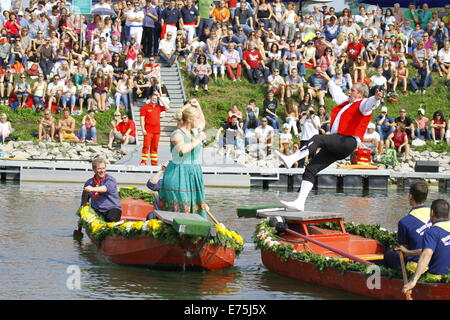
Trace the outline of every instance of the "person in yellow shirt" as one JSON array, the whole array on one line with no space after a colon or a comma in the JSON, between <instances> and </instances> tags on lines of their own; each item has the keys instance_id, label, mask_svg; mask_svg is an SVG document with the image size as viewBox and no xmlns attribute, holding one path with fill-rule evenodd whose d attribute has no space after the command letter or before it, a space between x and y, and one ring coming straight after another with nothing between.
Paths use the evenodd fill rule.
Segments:
<instances>
[{"instance_id":1,"label":"person in yellow shirt","mask_svg":"<svg viewBox=\"0 0 450 320\"><path fill-rule=\"evenodd\" d=\"M216 24L216 22L220 22L223 24L221 25L226 24L230 25L230 11L227 7L226 2L223 0L221 0L219 6L214 9L212 13L213 20Z\"/></svg>"}]
</instances>

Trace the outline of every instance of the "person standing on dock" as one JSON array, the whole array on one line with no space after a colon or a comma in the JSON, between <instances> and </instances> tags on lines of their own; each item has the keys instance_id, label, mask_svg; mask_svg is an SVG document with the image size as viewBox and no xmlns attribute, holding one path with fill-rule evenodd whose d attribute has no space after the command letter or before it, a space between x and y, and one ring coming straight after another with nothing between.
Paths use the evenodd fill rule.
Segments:
<instances>
[{"instance_id":1,"label":"person standing on dock","mask_svg":"<svg viewBox=\"0 0 450 320\"><path fill-rule=\"evenodd\" d=\"M106 173L106 163L104 159L100 158L96 158L92 160L92 168L95 174L94 177L87 180L84 186L81 199L83 207L87 202L89 197L91 201L91 206L97 213L103 217L106 222L115 222L120 220L122 211L120 204L116 181L115 178Z\"/></svg>"},{"instance_id":2,"label":"person standing on dock","mask_svg":"<svg viewBox=\"0 0 450 320\"><path fill-rule=\"evenodd\" d=\"M418 256L413 256L411 253L421 248L425 231L432 225L430 221L430 207L425 205L428 194L428 185L423 181L412 182L410 186L409 195L409 202L412 207L408 214L398 222L398 231L397 236L399 246L394 250L388 250L384 256L384 264L389 267L399 269L401 268L398 251L403 252L407 256L406 261L418 262Z\"/></svg>"},{"instance_id":3,"label":"person standing on dock","mask_svg":"<svg viewBox=\"0 0 450 320\"><path fill-rule=\"evenodd\" d=\"M357 83L351 88L349 96L345 95L341 88L332 81L325 71L317 71L321 76L328 81L328 88L333 99L338 104L331 112L331 135L316 135L305 145L297 152L289 156L283 155L277 152L280 159L284 164L286 168L291 168L294 163L309 156L314 157L305 168L302 180L300 192L297 199L291 202L285 201L280 202L289 209L304 211L306 199L309 193L313 188L316 177L319 172L338 160L344 159L350 155L357 147L359 142L363 139L364 134L372 117L373 112L379 105L384 93L383 88L377 88L374 96L367 98L369 91L367 85L363 83Z\"/></svg>"},{"instance_id":4,"label":"person standing on dock","mask_svg":"<svg viewBox=\"0 0 450 320\"><path fill-rule=\"evenodd\" d=\"M158 148L160 136L160 132L161 112L166 111L171 107L167 104L165 104L164 99L159 99L160 96L158 92L156 92L151 96L150 103L143 106L140 111L140 120L144 138L140 165L146 165L150 155L150 162L152 166L158 166ZM160 105L159 102L165 105L164 106Z\"/></svg>"}]
</instances>

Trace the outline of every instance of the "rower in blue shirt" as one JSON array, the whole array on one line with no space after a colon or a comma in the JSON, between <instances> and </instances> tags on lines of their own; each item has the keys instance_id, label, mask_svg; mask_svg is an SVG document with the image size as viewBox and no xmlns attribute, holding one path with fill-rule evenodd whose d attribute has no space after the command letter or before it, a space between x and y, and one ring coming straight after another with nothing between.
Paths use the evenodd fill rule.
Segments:
<instances>
[{"instance_id":1,"label":"rower in blue shirt","mask_svg":"<svg viewBox=\"0 0 450 320\"><path fill-rule=\"evenodd\" d=\"M443 199L439 199L432 202L430 213L431 220L433 225L424 233L422 250L416 270L413 277L403 288L403 292L406 292L414 288L422 274L428 271L428 274L437 280L443 275L448 275L450 268L450 232L449 209L449 203Z\"/></svg>"},{"instance_id":2,"label":"rower in blue shirt","mask_svg":"<svg viewBox=\"0 0 450 320\"><path fill-rule=\"evenodd\" d=\"M409 195L409 202L412 207L409 213L398 222L398 233L397 237L399 246L394 250L388 250L384 256L384 262L386 266L393 268L401 268L398 251L402 251L406 256L406 261L418 261L418 257L415 255L410 255L416 250L422 248L422 241L425 230L431 226L430 217L430 208L424 204L428 195L428 185L423 181L412 182L410 186Z\"/></svg>"}]
</instances>

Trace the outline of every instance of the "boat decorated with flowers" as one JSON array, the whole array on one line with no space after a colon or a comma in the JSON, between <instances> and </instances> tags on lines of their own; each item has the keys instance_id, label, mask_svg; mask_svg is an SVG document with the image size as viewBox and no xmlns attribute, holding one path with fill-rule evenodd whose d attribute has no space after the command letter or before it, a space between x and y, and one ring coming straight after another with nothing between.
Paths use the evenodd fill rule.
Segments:
<instances>
[{"instance_id":1,"label":"boat decorated with flowers","mask_svg":"<svg viewBox=\"0 0 450 320\"><path fill-rule=\"evenodd\" d=\"M390 232L378 226L349 223L344 223L342 215L317 212L290 212L280 208L271 208L244 207L238 209L238 216L251 216L253 210L253 215L265 219L258 224L253 236L257 249L261 250L262 263L271 271L290 278L377 299L396 299L405 300L405 296L402 292L404 282L401 271L383 266L384 251L395 247L397 243L397 236L395 232ZM450 274L445 276L437 276L425 272L412 292L413 300L450 300Z\"/></svg>"},{"instance_id":2,"label":"boat decorated with flowers","mask_svg":"<svg viewBox=\"0 0 450 320\"><path fill-rule=\"evenodd\" d=\"M207 220L197 215L171 212L157 211L154 219L147 220L147 215L154 211L153 203L154 197L153 193L131 187L119 189L122 212L121 220L117 222L106 222L88 205L81 207L77 213L80 218L80 223L91 240L103 254L113 262L119 264L152 267L174 268L181 269L190 268L214 271L233 266L235 258L243 249L243 239L235 232L227 229L223 226L218 224L213 225Z\"/></svg>"}]
</instances>

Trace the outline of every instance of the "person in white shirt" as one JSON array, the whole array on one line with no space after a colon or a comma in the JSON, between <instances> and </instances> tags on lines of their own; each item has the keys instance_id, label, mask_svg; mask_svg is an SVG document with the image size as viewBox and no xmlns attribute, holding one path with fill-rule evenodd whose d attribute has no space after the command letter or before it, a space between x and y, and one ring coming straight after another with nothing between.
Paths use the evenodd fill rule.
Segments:
<instances>
[{"instance_id":1,"label":"person in white shirt","mask_svg":"<svg viewBox=\"0 0 450 320\"><path fill-rule=\"evenodd\" d=\"M374 123L369 123L367 130L360 145L360 147L371 150L371 154L376 156L377 161L380 162L381 160L381 155L383 151L383 142L380 137L380 135L376 131L376 127Z\"/></svg>"},{"instance_id":2,"label":"person in white shirt","mask_svg":"<svg viewBox=\"0 0 450 320\"><path fill-rule=\"evenodd\" d=\"M143 28L144 13L141 9L138 0L135 0L133 9L129 10L125 12L126 18L126 25L130 28L129 36L134 35L136 40L137 45L138 44L142 44L141 43Z\"/></svg>"},{"instance_id":3,"label":"person in white shirt","mask_svg":"<svg viewBox=\"0 0 450 320\"><path fill-rule=\"evenodd\" d=\"M372 76L370 79L371 80L370 85L371 91L373 91L375 87L380 86L381 86L385 89L383 90L387 90L387 80L383 75L383 69L381 66L377 68L377 74Z\"/></svg>"},{"instance_id":4,"label":"person in white shirt","mask_svg":"<svg viewBox=\"0 0 450 320\"><path fill-rule=\"evenodd\" d=\"M174 62L176 57L175 52L176 54L176 50L175 43L171 40L173 36L172 32L168 32L167 31L166 36L164 39L160 40L159 47L159 55L163 64L170 67Z\"/></svg>"},{"instance_id":5,"label":"person in white shirt","mask_svg":"<svg viewBox=\"0 0 450 320\"><path fill-rule=\"evenodd\" d=\"M285 83L284 79L280 76L280 69L276 68L275 68L272 74L268 77L267 81L268 91L270 91L275 95L280 95L281 98L280 101L281 104L284 104L285 88Z\"/></svg>"},{"instance_id":6,"label":"person in white shirt","mask_svg":"<svg viewBox=\"0 0 450 320\"><path fill-rule=\"evenodd\" d=\"M63 86L63 90L62 92L63 94L61 99L62 101L63 109L66 109L68 102L70 103L70 111L73 116L75 114L73 109L74 109L76 101L77 88L70 79L67 81L67 85Z\"/></svg>"},{"instance_id":7,"label":"person in white shirt","mask_svg":"<svg viewBox=\"0 0 450 320\"><path fill-rule=\"evenodd\" d=\"M450 41L446 40L445 42L444 40L444 47L439 50L438 53L438 61L440 65L441 71L442 72L447 75L447 81L450 80Z\"/></svg>"},{"instance_id":8,"label":"person in white shirt","mask_svg":"<svg viewBox=\"0 0 450 320\"><path fill-rule=\"evenodd\" d=\"M280 135L280 153L287 155L290 155L290 145L292 141L292 135L290 132L290 125L287 123L286 122L283 126L283 130L281 134Z\"/></svg>"},{"instance_id":9,"label":"person in white shirt","mask_svg":"<svg viewBox=\"0 0 450 320\"><path fill-rule=\"evenodd\" d=\"M261 121L261 125L256 128L255 131L256 139L258 146L258 157L260 151L264 156L270 154L275 131L274 131L273 127L270 126L266 117L263 117Z\"/></svg>"},{"instance_id":10,"label":"person in white shirt","mask_svg":"<svg viewBox=\"0 0 450 320\"><path fill-rule=\"evenodd\" d=\"M222 54L222 50L219 48L214 56L213 55L212 62L212 68L215 82L217 79L218 72L220 72L221 78L223 80L225 80L225 69L226 69L225 65L227 60L225 56Z\"/></svg>"}]
</instances>

